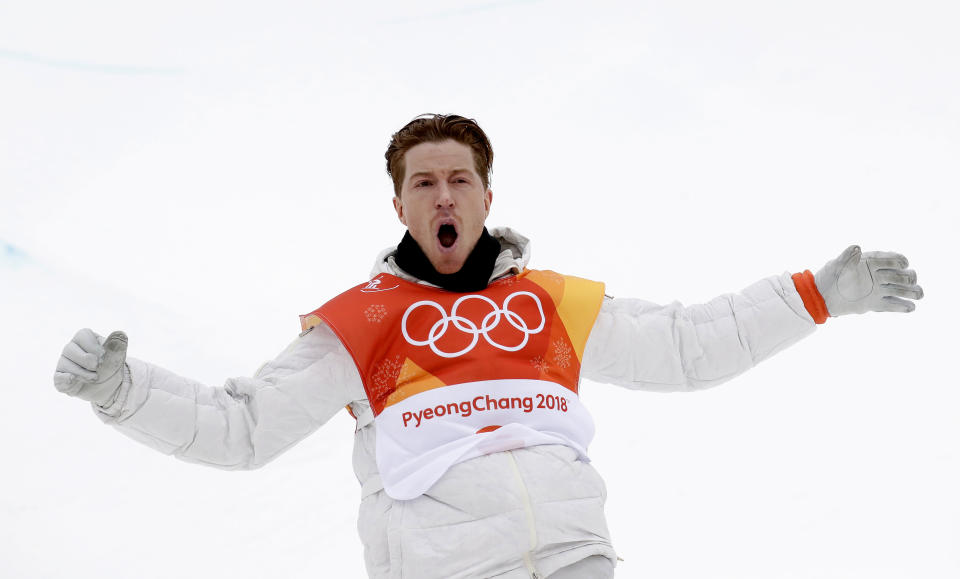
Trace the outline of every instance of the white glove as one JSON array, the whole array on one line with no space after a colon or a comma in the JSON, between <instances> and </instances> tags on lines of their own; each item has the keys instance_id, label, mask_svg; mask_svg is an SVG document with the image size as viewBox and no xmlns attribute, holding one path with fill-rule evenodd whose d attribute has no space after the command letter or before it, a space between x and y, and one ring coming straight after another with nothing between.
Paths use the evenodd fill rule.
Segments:
<instances>
[{"instance_id":1,"label":"white glove","mask_svg":"<svg viewBox=\"0 0 960 579\"><path fill-rule=\"evenodd\" d=\"M60 392L102 405L111 400L117 391L123 380L125 369L125 358L128 340L126 334L120 331L113 332L105 339L89 329L85 328L78 331L71 341L64 348L58 363L54 378L54 385Z\"/></svg>"},{"instance_id":2,"label":"white glove","mask_svg":"<svg viewBox=\"0 0 960 579\"><path fill-rule=\"evenodd\" d=\"M860 246L851 245L838 257L829 262L815 274L815 283L825 302L830 315L837 316L852 313L864 313L869 311L912 312L916 305L908 299L916 300L923 298L923 290L917 283L916 271L906 269L909 264L907 258L900 254L888 252L869 252L862 255Z\"/></svg>"}]
</instances>

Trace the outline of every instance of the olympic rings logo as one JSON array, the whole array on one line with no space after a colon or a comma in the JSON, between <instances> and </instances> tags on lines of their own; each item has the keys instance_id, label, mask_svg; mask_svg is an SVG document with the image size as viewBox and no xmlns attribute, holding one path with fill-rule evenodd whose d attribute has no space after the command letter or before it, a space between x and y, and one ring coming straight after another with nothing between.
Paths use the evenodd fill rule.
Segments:
<instances>
[{"instance_id":1,"label":"olympic rings logo","mask_svg":"<svg viewBox=\"0 0 960 579\"><path fill-rule=\"evenodd\" d=\"M502 350L511 352L520 350L527 344L530 336L539 333L544 329L546 320L541 302L535 294L525 291L511 293L504 301L502 308L485 296L472 294L460 297L453 305L449 316L440 304L429 300L418 301L410 306L403 315L401 329L404 337L409 344L416 346L429 346L434 353L445 358L454 358L465 354L473 349L478 343L481 335L492 346ZM411 337L407 329L408 317L420 307L430 307L440 312L441 318L433 324L425 340L418 340ZM535 302L540 318L539 325L532 330L520 315L509 309L510 301L519 296L528 296ZM446 352L437 347L436 343L445 335L451 324L458 330L472 336L471 342L464 348L456 352ZM523 333L523 338L519 344L511 346L500 344L490 337L489 332L500 324L501 319L505 319L510 326ZM469 319L458 314L458 308L469 300L481 300L492 307L492 311L484 316L479 326Z\"/></svg>"}]
</instances>

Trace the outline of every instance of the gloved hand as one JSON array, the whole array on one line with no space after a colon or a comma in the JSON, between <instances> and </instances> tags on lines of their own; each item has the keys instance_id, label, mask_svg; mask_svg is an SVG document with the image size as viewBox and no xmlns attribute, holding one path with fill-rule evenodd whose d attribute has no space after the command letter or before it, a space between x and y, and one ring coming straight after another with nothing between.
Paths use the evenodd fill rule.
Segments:
<instances>
[{"instance_id":1,"label":"gloved hand","mask_svg":"<svg viewBox=\"0 0 960 579\"><path fill-rule=\"evenodd\" d=\"M907 270L908 260L903 255L889 252L869 252L862 255L860 246L851 245L838 257L829 262L814 275L815 283L831 316L872 311L912 312L916 305L908 299L916 300L923 298L923 290L917 283L916 271Z\"/></svg>"},{"instance_id":2,"label":"gloved hand","mask_svg":"<svg viewBox=\"0 0 960 579\"><path fill-rule=\"evenodd\" d=\"M60 391L72 396L103 405L112 398L123 381L125 361L128 339L125 333L118 331L113 332L105 339L89 329L85 328L78 331L71 341L64 348L58 363L54 378L55 387Z\"/></svg>"}]
</instances>

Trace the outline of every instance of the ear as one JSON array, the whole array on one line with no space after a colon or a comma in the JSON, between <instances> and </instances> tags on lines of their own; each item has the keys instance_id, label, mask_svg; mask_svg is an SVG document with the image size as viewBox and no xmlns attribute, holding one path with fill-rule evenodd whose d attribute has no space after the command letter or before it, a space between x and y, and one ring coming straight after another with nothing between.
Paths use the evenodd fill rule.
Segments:
<instances>
[{"instance_id":1,"label":"ear","mask_svg":"<svg viewBox=\"0 0 960 579\"><path fill-rule=\"evenodd\" d=\"M393 198L393 204L399 220L403 225L407 225L404 214L402 200L398 195Z\"/></svg>"},{"instance_id":2,"label":"ear","mask_svg":"<svg viewBox=\"0 0 960 579\"><path fill-rule=\"evenodd\" d=\"M487 189L484 195L485 217L489 215L490 208L492 203L492 189Z\"/></svg>"}]
</instances>

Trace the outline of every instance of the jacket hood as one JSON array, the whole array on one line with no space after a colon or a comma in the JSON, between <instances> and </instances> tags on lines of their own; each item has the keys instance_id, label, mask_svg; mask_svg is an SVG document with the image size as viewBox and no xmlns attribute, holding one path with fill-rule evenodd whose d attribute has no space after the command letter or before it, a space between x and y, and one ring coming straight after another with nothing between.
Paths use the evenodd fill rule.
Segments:
<instances>
[{"instance_id":1,"label":"jacket hood","mask_svg":"<svg viewBox=\"0 0 960 579\"><path fill-rule=\"evenodd\" d=\"M530 239L507 227L493 227L488 229L490 235L500 242L502 250L497 259L489 281L508 275L518 275L526 267L530 257ZM388 273L412 282L432 285L409 274L403 270L396 264L395 257L398 247L395 245L387 248L378 254L371 272L371 278L382 273Z\"/></svg>"}]
</instances>

